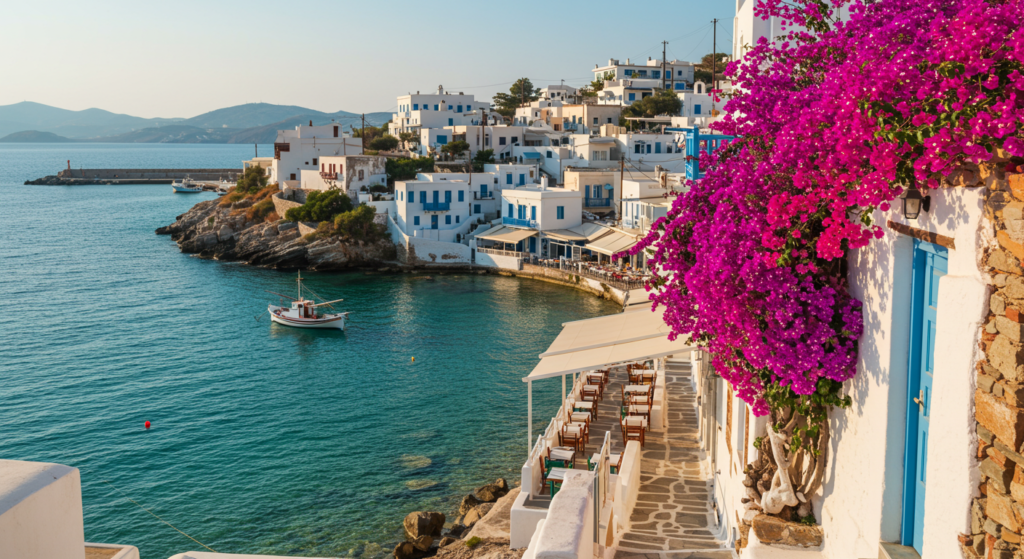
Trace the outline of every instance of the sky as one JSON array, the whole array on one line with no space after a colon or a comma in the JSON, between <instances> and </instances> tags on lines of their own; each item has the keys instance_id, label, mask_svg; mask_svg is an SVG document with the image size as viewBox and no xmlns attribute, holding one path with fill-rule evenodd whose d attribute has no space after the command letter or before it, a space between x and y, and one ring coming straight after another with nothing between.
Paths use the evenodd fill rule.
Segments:
<instances>
[{"instance_id":1,"label":"sky","mask_svg":"<svg viewBox=\"0 0 1024 559\"><path fill-rule=\"evenodd\" d=\"M730 52L735 0L651 0L638 4L597 0L581 2L402 1L221 0L160 2L128 1L34 0L30 2L4 2L0 16L0 105L31 101L73 110L96 108L143 117L191 117L215 109L252 102L295 105L322 111L393 112L397 95L435 90L438 86L488 99L524 75L538 87L553 84L584 85L590 81L595 64L605 65L609 58L637 61L661 57L663 39L669 41L666 58L695 61L712 50L712 19L718 18L718 52Z\"/></svg>"}]
</instances>

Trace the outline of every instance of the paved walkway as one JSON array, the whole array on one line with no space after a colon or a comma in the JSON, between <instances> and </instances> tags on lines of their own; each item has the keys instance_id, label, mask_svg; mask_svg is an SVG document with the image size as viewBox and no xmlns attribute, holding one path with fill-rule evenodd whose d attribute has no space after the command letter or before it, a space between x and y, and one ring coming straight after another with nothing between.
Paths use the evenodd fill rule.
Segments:
<instances>
[{"instance_id":1,"label":"paved walkway","mask_svg":"<svg viewBox=\"0 0 1024 559\"><path fill-rule=\"evenodd\" d=\"M710 501L711 482L701 474L696 397L690 384L690 364L669 362L667 370L668 428L662 432L652 431L647 433L641 457L641 485L638 499L630 519L630 525L618 543L615 559L730 559L736 556L731 549L725 549L712 533L715 523Z\"/></svg>"}]
</instances>

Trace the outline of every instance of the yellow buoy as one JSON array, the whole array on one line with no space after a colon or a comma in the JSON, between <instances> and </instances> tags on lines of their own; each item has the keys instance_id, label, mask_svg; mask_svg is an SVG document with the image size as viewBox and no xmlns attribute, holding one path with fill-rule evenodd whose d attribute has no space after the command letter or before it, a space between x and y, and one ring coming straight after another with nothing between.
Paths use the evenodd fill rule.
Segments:
<instances>
[{"instance_id":1,"label":"yellow buoy","mask_svg":"<svg viewBox=\"0 0 1024 559\"><path fill-rule=\"evenodd\" d=\"M415 361L415 357L412 357L411 360L413 362Z\"/></svg>"}]
</instances>

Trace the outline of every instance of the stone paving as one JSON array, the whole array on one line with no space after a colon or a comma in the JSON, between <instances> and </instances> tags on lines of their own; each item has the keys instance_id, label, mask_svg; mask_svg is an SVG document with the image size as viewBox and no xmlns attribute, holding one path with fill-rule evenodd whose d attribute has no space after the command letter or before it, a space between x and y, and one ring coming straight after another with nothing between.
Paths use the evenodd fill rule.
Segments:
<instances>
[{"instance_id":1,"label":"stone paving","mask_svg":"<svg viewBox=\"0 0 1024 559\"><path fill-rule=\"evenodd\" d=\"M696 396L691 386L689 364L669 362L667 370L668 428L663 431L649 431L646 435L645 445L641 455L641 484L638 498L630 519L630 525L618 543L614 559L730 559L736 556L731 548L727 548L712 534L715 522L710 503L711 482L701 473Z\"/></svg>"}]
</instances>

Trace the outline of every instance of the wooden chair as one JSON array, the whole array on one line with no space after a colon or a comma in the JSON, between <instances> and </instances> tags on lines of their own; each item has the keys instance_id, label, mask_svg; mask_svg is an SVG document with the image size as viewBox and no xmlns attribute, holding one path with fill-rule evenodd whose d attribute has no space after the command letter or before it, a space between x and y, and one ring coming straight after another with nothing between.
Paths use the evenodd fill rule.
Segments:
<instances>
[{"instance_id":1,"label":"wooden chair","mask_svg":"<svg viewBox=\"0 0 1024 559\"><path fill-rule=\"evenodd\" d=\"M621 427L624 445L633 440L638 441L643 449L645 439L645 430L643 425L636 425L631 422L626 421L625 417L620 425Z\"/></svg>"},{"instance_id":2,"label":"wooden chair","mask_svg":"<svg viewBox=\"0 0 1024 559\"><path fill-rule=\"evenodd\" d=\"M553 467L549 469L545 467L543 455L539 461L539 465L541 473L541 486L539 494L543 493L545 486L549 486L550 490L549 495L553 498L557 492L556 485L560 486L565 476L570 469Z\"/></svg>"},{"instance_id":3,"label":"wooden chair","mask_svg":"<svg viewBox=\"0 0 1024 559\"><path fill-rule=\"evenodd\" d=\"M552 458L552 449L549 447L547 451L547 457L545 458L544 465L546 469L550 469L556 467L571 469L575 468L575 455L572 460L567 460Z\"/></svg>"},{"instance_id":4,"label":"wooden chair","mask_svg":"<svg viewBox=\"0 0 1024 559\"><path fill-rule=\"evenodd\" d=\"M650 417L651 405L646 403L642 404L630 404L627 408L627 416L636 416L643 417L649 424Z\"/></svg>"},{"instance_id":5,"label":"wooden chair","mask_svg":"<svg viewBox=\"0 0 1024 559\"><path fill-rule=\"evenodd\" d=\"M601 398L601 385L583 385L581 392L582 401L598 402Z\"/></svg>"},{"instance_id":6,"label":"wooden chair","mask_svg":"<svg viewBox=\"0 0 1024 559\"><path fill-rule=\"evenodd\" d=\"M560 446L572 446L578 452L583 452L585 449L585 428L579 424L572 424L568 425L563 425L560 434Z\"/></svg>"}]
</instances>

